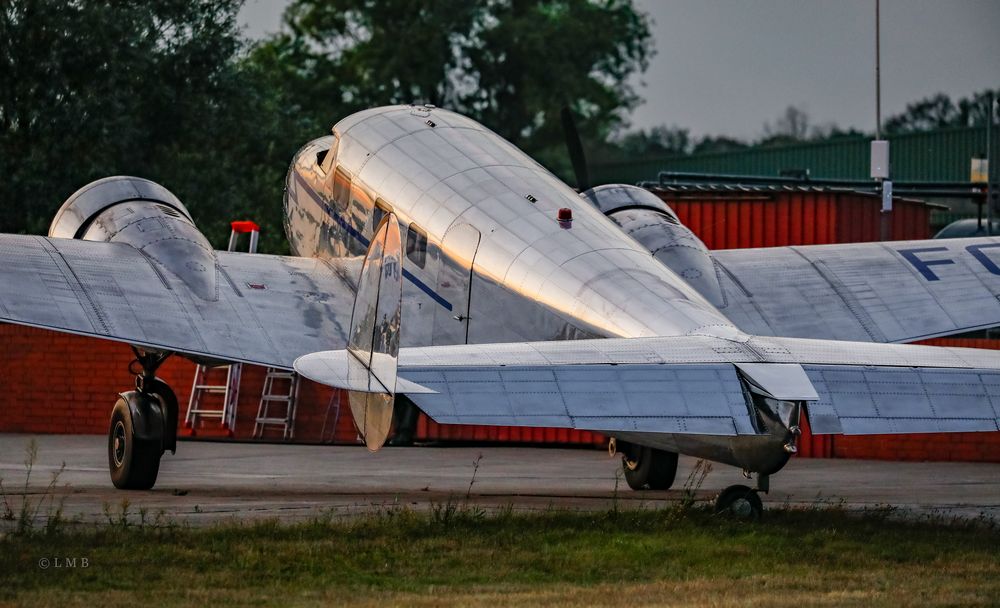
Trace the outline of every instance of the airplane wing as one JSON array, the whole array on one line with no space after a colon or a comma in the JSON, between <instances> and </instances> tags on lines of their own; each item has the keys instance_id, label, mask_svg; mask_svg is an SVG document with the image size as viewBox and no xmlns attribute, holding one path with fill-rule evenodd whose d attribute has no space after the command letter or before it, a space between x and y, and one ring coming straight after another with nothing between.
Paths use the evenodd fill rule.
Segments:
<instances>
[{"instance_id":1,"label":"airplane wing","mask_svg":"<svg viewBox=\"0 0 1000 608\"><path fill-rule=\"evenodd\" d=\"M759 335L902 343L1000 325L1000 238L983 238L889 242L713 251L725 300L720 310L743 331Z\"/></svg>"},{"instance_id":2,"label":"airplane wing","mask_svg":"<svg viewBox=\"0 0 1000 608\"><path fill-rule=\"evenodd\" d=\"M194 295L177 276L161 268L129 244L4 234L0 236L0 321L119 341L151 349L169 351L212 360L236 361L290 369L295 358L305 353L347 343L347 333L361 260L346 260L327 263L316 259L240 253L217 252L217 294L211 301Z\"/></svg>"},{"instance_id":3,"label":"airplane wing","mask_svg":"<svg viewBox=\"0 0 1000 608\"><path fill-rule=\"evenodd\" d=\"M805 402L813 433L872 434L930 432L997 431L1000 425L1000 352L970 349L743 336L731 339L700 335L690 336L407 348L399 349L398 376L420 388L406 395L434 420L441 423L569 428L606 432L701 434L730 436L757 434L750 392L774 399ZM297 360L294 368L308 378L335 386L346 376L348 354L341 351L310 354Z\"/></svg>"}]
</instances>

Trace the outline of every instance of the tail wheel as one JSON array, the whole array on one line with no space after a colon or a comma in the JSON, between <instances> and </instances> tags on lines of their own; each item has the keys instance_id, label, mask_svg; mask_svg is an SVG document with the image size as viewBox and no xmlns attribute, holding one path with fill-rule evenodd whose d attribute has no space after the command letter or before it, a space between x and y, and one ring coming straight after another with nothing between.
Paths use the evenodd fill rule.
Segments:
<instances>
[{"instance_id":1,"label":"tail wheel","mask_svg":"<svg viewBox=\"0 0 1000 608\"><path fill-rule=\"evenodd\" d=\"M111 418L108 439L108 450L110 474L115 487L121 489L147 490L153 487L157 478L162 450L161 442L156 440L143 440L135 437L129 406L123 398L119 398L114 407Z\"/></svg>"},{"instance_id":2,"label":"tail wheel","mask_svg":"<svg viewBox=\"0 0 1000 608\"><path fill-rule=\"evenodd\" d=\"M668 490L672 485L676 476L678 457L677 453L644 446L632 446L628 453L624 455L622 461L624 474L629 487L635 490Z\"/></svg>"},{"instance_id":3,"label":"tail wheel","mask_svg":"<svg viewBox=\"0 0 1000 608\"><path fill-rule=\"evenodd\" d=\"M744 485L732 485L723 490L716 499L715 509L716 513L728 515L738 519L753 521L760 519L763 513L763 505L757 491Z\"/></svg>"}]
</instances>

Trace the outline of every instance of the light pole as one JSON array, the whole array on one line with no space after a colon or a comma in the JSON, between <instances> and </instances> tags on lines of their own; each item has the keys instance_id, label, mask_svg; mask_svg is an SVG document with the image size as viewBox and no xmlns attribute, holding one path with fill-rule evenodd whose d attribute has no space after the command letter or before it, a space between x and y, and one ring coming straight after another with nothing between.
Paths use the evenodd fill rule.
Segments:
<instances>
[{"instance_id":1,"label":"light pole","mask_svg":"<svg viewBox=\"0 0 1000 608\"><path fill-rule=\"evenodd\" d=\"M882 204L880 218L880 240L884 241L892 239L892 183L889 177L890 164L889 151L889 142L881 139L881 109L880 64L880 0L875 0L875 76L876 110L876 139L871 142L870 161L870 169L871 177L877 182L882 198Z\"/></svg>"},{"instance_id":2,"label":"light pole","mask_svg":"<svg viewBox=\"0 0 1000 608\"><path fill-rule=\"evenodd\" d=\"M992 237L994 203L993 198L995 191L992 181L992 176L994 175L992 155L993 140L992 133L993 118L995 110L996 102L995 96L991 93L987 101L986 130L986 154L987 158L986 183L987 228L987 235Z\"/></svg>"},{"instance_id":3,"label":"light pole","mask_svg":"<svg viewBox=\"0 0 1000 608\"><path fill-rule=\"evenodd\" d=\"M880 78L880 0L875 0L876 9L875 24L876 33L875 40L875 74L876 96L876 140L881 140L881 101Z\"/></svg>"}]
</instances>

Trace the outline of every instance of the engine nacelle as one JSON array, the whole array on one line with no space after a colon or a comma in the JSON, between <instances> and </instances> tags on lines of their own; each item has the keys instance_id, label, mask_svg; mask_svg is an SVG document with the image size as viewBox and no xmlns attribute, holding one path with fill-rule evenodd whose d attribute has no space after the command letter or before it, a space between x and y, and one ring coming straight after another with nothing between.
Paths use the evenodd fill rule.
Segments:
<instances>
[{"instance_id":1,"label":"engine nacelle","mask_svg":"<svg viewBox=\"0 0 1000 608\"><path fill-rule=\"evenodd\" d=\"M58 211L50 227L49 236L54 237L129 244L137 249L158 266L159 271L166 271L180 279L194 294L205 300L217 300L218 273L215 253L209 242L194 224L189 212L176 196L159 184L140 178L125 176L114 176L94 181L71 195Z\"/></svg>"},{"instance_id":2,"label":"engine nacelle","mask_svg":"<svg viewBox=\"0 0 1000 608\"><path fill-rule=\"evenodd\" d=\"M581 193L625 232L649 250L655 258L683 278L713 305L719 306L723 304L723 294L714 262L708 249L694 233L680 222L673 210L655 195L644 188L622 184L611 184L596 187Z\"/></svg>"}]
</instances>

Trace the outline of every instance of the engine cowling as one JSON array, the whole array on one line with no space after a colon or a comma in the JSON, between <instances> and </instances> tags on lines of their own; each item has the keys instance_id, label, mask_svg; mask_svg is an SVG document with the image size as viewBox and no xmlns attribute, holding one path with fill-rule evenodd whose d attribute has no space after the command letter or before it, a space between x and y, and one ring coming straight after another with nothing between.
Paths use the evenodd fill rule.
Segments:
<instances>
[{"instance_id":1,"label":"engine cowling","mask_svg":"<svg viewBox=\"0 0 1000 608\"><path fill-rule=\"evenodd\" d=\"M215 252L208 241L195 225L186 207L166 188L149 180L127 176L116 176L97 180L81 188L68 198L57 213L49 229L49 237L121 243L129 244L139 250L162 271L168 272L181 280L199 298L211 301L218 300L218 272Z\"/></svg>"},{"instance_id":2,"label":"engine cowling","mask_svg":"<svg viewBox=\"0 0 1000 608\"><path fill-rule=\"evenodd\" d=\"M680 222L673 210L654 194L640 187L622 184L608 184L589 189L581 194L617 224L623 231L649 250L655 258L683 278L713 305L719 306L723 304L723 295L713 258L704 243L687 227Z\"/></svg>"}]
</instances>

